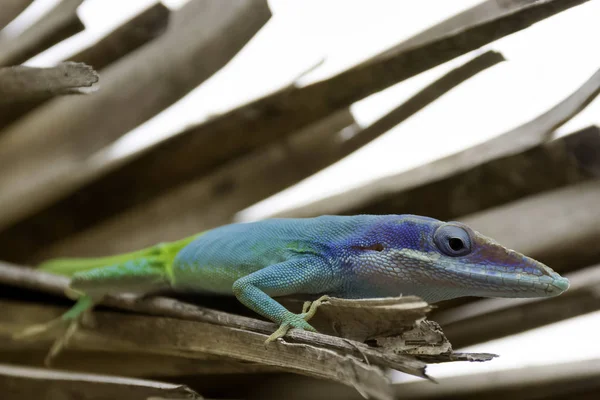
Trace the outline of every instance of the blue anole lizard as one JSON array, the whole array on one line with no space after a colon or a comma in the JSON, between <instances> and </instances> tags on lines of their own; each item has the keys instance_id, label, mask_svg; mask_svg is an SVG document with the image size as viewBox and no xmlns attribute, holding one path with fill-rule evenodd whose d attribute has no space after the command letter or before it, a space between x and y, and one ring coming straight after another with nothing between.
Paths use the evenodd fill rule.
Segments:
<instances>
[{"instance_id":1,"label":"blue anole lizard","mask_svg":"<svg viewBox=\"0 0 600 400\"><path fill-rule=\"evenodd\" d=\"M64 259L51 260L39 266L42 270L71 277L69 295L78 299L76 304L58 320L29 328L21 335L26 336L47 330L56 325L71 324L106 295L125 292L143 295L166 290L223 295L233 295L248 308L280 325L279 329L268 338L269 342L285 335L289 328L316 331L308 322L327 295L352 299L410 295L419 296L429 303L465 296L525 298L557 296L569 288L569 281L541 263L504 247L463 224L412 215L361 215L356 216L327 216L303 219L276 219L222 226L176 242L161 244L136 252L104 258ZM294 314L277 302L274 297L300 294L321 296L304 313ZM54 354L63 344L60 338L54 348Z\"/></svg>"}]
</instances>

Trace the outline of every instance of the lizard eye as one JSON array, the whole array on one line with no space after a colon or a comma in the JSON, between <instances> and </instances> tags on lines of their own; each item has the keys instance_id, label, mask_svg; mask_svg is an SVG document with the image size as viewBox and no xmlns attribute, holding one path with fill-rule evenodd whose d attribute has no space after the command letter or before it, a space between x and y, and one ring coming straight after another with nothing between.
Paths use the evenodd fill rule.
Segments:
<instances>
[{"instance_id":1,"label":"lizard eye","mask_svg":"<svg viewBox=\"0 0 600 400\"><path fill-rule=\"evenodd\" d=\"M439 250L444 254L453 257L463 256L469 254L471 251L471 242L469 234L461 227L453 225L442 225L434 232L434 241Z\"/></svg>"}]
</instances>

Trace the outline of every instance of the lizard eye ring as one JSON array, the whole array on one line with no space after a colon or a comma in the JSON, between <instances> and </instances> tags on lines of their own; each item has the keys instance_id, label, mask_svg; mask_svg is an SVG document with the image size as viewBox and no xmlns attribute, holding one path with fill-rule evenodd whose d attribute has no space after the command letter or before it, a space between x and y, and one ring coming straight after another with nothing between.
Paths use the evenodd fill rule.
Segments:
<instances>
[{"instance_id":1,"label":"lizard eye ring","mask_svg":"<svg viewBox=\"0 0 600 400\"><path fill-rule=\"evenodd\" d=\"M442 225L434 232L434 242L440 251L447 256L456 257L467 255L471 252L471 240L467 231L460 227L455 225Z\"/></svg>"}]
</instances>

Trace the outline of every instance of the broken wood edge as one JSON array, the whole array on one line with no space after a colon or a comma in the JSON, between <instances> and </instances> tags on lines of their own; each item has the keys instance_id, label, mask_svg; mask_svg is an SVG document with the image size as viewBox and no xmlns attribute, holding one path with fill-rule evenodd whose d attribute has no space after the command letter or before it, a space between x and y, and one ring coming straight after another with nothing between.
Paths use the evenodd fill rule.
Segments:
<instances>
[{"instance_id":1,"label":"broken wood edge","mask_svg":"<svg viewBox=\"0 0 600 400\"><path fill-rule=\"evenodd\" d=\"M38 98L51 95L86 94L94 91L98 88L99 74L90 66L82 63L68 62L63 62L54 67L44 68L21 66L0 68L0 103L13 102Z\"/></svg>"},{"instance_id":2,"label":"broken wood edge","mask_svg":"<svg viewBox=\"0 0 600 400\"><path fill-rule=\"evenodd\" d=\"M0 384L2 388L3 398L38 398L39 394L51 392L53 396L64 396L69 399L74 395L81 399L90 398L85 393L90 391L94 392L93 398L99 395L105 398L136 398L157 399L161 398L178 399L203 399L200 395L187 386L155 381L95 374L82 373L0 364Z\"/></svg>"},{"instance_id":3,"label":"broken wood edge","mask_svg":"<svg viewBox=\"0 0 600 400\"><path fill-rule=\"evenodd\" d=\"M77 9L84 0L63 0L44 15L30 27L15 38L5 40L0 43L0 67L10 66L20 64L26 61L30 58L71 36L82 31L85 27L77 15Z\"/></svg>"},{"instance_id":4,"label":"broken wood edge","mask_svg":"<svg viewBox=\"0 0 600 400\"><path fill-rule=\"evenodd\" d=\"M99 71L164 33L168 25L170 10L159 2L139 14L78 53L67 57L63 62L68 61L87 64ZM49 97L17 103L0 103L0 129L2 129L48 101Z\"/></svg>"},{"instance_id":5,"label":"broken wood edge","mask_svg":"<svg viewBox=\"0 0 600 400\"><path fill-rule=\"evenodd\" d=\"M465 171L499 158L522 152L549 141L553 132L584 109L600 92L600 68L582 85L566 98L544 113L518 127L493 138L485 142L404 172L381 178L363 186L323 198L308 204L272 214L266 217L306 217L324 214L337 214L360 208L383 197L401 193Z\"/></svg>"}]
</instances>

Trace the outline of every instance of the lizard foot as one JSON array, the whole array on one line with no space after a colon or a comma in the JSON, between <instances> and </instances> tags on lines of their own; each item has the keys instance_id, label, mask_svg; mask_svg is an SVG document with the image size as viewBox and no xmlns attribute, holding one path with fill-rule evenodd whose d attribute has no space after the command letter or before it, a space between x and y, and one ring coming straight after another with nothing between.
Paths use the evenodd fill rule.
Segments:
<instances>
[{"instance_id":1,"label":"lizard foot","mask_svg":"<svg viewBox=\"0 0 600 400\"><path fill-rule=\"evenodd\" d=\"M312 302L305 302L303 306L302 314L290 314L289 316L279 327L265 342L265 347L269 343L275 341L280 338L284 337L291 328L301 329L313 332L317 332L315 328L310 325L307 321L311 319L315 314L318 308L321 304L329 299L329 296L325 295Z\"/></svg>"},{"instance_id":2,"label":"lizard foot","mask_svg":"<svg viewBox=\"0 0 600 400\"><path fill-rule=\"evenodd\" d=\"M57 330L63 332L58 334L58 337L53 344L45 360L45 364L49 366L54 358L66 347L79 326L80 321L85 312L89 311L93 305L93 301L91 297L87 296L82 296L72 308L60 317L43 324L34 325L27 328L20 332L13 334L12 338L15 340L29 340L38 337L43 337L52 334L54 335Z\"/></svg>"},{"instance_id":3,"label":"lizard foot","mask_svg":"<svg viewBox=\"0 0 600 400\"><path fill-rule=\"evenodd\" d=\"M69 342L73 335L79 327L79 318L73 319L57 318L49 322L42 324L36 324L12 335L12 340L30 340L48 335L53 335L57 330L65 333L59 333L57 338L52 345L44 361L46 366L50 366L53 360L58 356L61 351L67 347Z\"/></svg>"},{"instance_id":4,"label":"lizard foot","mask_svg":"<svg viewBox=\"0 0 600 400\"><path fill-rule=\"evenodd\" d=\"M62 318L57 318L49 322L41 324L36 324L28 327L19 332L17 332L12 335L12 339L17 341L33 339L50 335L56 331L66 329L68 326L68 322Z\"/></svg>"}]
</instances>

